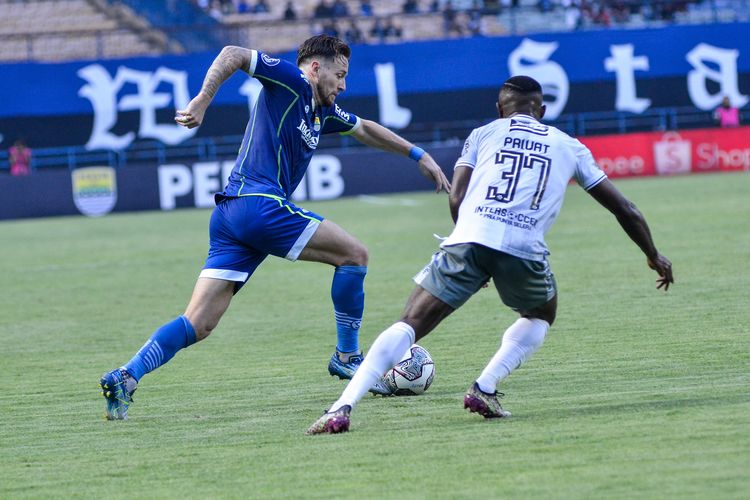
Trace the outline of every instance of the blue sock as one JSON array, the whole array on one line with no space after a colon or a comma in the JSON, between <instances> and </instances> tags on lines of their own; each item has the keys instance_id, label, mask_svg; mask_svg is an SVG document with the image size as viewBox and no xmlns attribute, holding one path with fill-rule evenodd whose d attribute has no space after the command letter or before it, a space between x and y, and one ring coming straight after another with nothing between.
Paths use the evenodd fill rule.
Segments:
<instances>
[{"instance_id":1,"label":"blue sock","mask_svg":"<svg viewBox=\"0 0 750 500\"><path fill-rule=\"evenodd\" d=\"M124 367L138 382L144 375L167 363L180 349L190 346L196 342L196 334L189 320L185 316L180 316L174 320L164 325L154 332L150 338L135 355Z\"/></svg>"},{"instance_id":2,"label":"blue sock","mask_svg":"<svg viewBox=\"0 0 750 500\"><path fill-rule=\"evenodd\" d=\"M339 266L335 270L331 291L331 296L333 301L337 330L337 351L342 352L359 352L359 331L364 309L364 279L367 272L367 266Z\"/></svg>"}]
</instances>

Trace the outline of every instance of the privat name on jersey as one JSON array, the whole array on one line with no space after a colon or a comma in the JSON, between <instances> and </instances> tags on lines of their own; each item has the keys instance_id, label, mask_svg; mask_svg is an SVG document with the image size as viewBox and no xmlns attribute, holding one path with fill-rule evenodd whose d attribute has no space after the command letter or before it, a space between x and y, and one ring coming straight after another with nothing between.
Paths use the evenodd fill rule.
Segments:
<instances>
[{"instance_id":1,"label":"privat name on jersey","mask_svg":"<svg viewBox=\"0 0 750 500\"><path fill-rule=\"evenodd\" d=\"M513 149L519 149L528 151L537 152L544 154L548 152L549 145L545 144L529 139L525 139L506 136L504 140L504 147L509 147Z\"/></svg>"}]
</instances>

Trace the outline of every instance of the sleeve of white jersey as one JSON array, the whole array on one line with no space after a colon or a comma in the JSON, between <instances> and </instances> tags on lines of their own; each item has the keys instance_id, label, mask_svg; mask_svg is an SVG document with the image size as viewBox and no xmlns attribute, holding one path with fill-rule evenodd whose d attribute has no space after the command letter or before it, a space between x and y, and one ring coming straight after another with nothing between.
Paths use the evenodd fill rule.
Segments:
<instances>
[{"instance_id":1,"label":"sleeve of white jersey","mask_svg":"<svg viewBox=\"0 0 750 500\"><path fill-rule=\"evenodd\" d=\"M580 186L587 191L608 177L600 168L597 164L590 150L579 141L575 140L577 144L576 158L577 162L576 169L574 177Z\"/></svg>"},{"instance_id":2,"label":"sleeve of white jersey","mask_svg":"<svg viewBox=\"0 0 750 500\"><path fill-rule=\"evenodd\" d=\"M476 134L477 135L476 130L473 130L466 140L463 147L461 154L454 166L454 169L461 166L468 167L474 169L476 165L477 157L477 148L478 150Z\"/></svg>"}]
</instances>

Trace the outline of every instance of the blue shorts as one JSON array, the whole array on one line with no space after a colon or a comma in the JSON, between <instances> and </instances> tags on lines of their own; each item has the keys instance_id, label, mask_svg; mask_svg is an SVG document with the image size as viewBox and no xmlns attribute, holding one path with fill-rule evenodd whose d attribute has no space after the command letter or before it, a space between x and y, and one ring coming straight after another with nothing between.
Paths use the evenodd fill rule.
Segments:
<instances>
[{"instance_id":1,"label":"blue shorts","mask_svg":"<svg viewBox=\"0 0 750 500\"><path fill-rule=\"evenodd\" d=\"M257 267L269 254L293 261L297 259L323 220L321 216L298 207L286 199L269 195L251 195L235 198L228 198L218 204L211 217L209 229L210 245L208 256L200 276L237 282L236 291L247 281Z\"/></svg>"}]
</instances>

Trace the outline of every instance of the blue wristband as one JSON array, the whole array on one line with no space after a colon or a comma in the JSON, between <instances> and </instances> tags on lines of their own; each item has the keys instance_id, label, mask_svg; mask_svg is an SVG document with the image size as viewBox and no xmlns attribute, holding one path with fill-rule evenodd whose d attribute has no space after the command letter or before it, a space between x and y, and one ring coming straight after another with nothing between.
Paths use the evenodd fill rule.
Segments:
<instances>
[{"instance_id":1,"label":"blue wristband","mask_svg":"<svg viewBox=\"0 0 750 500\"><path fill-rule=\"evenodd\" d=\"M409 158L415 161L419 161L425 153L425 151L421 148L417 146L413 146L409 152Z\"/></svg>"}]
</instances>

